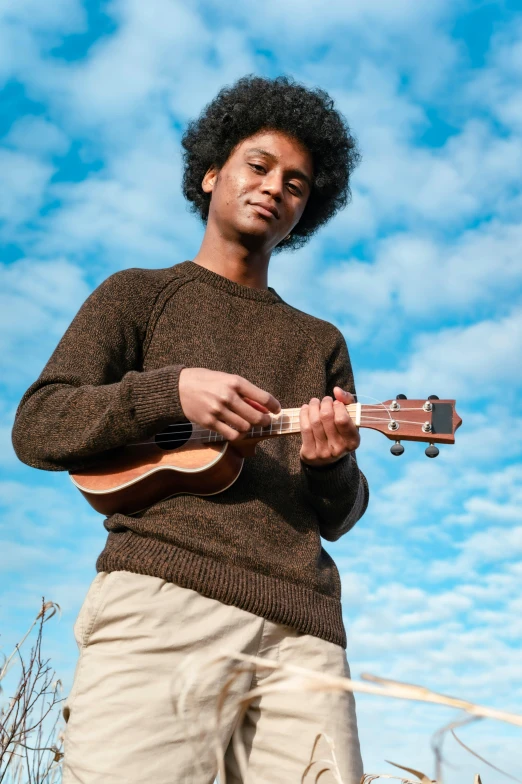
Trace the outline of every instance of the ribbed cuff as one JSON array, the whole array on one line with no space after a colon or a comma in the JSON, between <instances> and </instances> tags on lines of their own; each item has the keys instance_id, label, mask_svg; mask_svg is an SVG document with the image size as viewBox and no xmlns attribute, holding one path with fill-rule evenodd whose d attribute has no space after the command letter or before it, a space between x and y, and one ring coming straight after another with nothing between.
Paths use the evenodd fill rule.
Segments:
<instances>
[{"instance_id":1,"label":"ribbed cuff","mask_svg":"<svg viewBox=\"0 0 522 784\"><path fill-rule=\"evenodd\" d=\"M180 402L179 391L179 376L185 365L170 365L160 368L134 374L130 391L131 404L134 408L137 422L145 431L160 423L181 421L185 416Z\"/></svg>"},{"instance_id":2,"label":"ribbed cuff","mask_svg":"<svg viewBox=\"0 0 522 784\"><path fill-rule=\"evenodd\" d=\"M349 453L332 464L320 467L311 466L301 460L302 471L306 479L309 491L314 495L326 498L333 498L341 493L346 491L347 486L353 480L354 472L358 471L357 465L352 453Z\"/></svg>"}]
</instances>

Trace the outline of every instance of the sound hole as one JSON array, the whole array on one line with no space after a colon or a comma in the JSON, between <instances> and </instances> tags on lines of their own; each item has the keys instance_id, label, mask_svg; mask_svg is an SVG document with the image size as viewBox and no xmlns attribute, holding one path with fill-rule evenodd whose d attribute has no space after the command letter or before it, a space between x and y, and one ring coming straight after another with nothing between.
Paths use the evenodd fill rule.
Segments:
<instances>
[{"instance_id":1,"label":"sound hole","mask_svg":"<svg viewBox=\"0 0 522 784\"><path fill-rule=\"evenodd\" d=\"M183 426L177 425L171 425L164 428L162 432L155 435L155 442L158 447L165 450L171 450L179 448L185 444L190 439L192 432L192 423L188 422L183 424Z\"/></svg>"}]
</instances>

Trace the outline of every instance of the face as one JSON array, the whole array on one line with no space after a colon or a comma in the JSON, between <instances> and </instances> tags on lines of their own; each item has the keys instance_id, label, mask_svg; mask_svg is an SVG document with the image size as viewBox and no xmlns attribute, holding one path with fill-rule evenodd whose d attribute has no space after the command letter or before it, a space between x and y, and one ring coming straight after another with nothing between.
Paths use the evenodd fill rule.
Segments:
<instances>
[{"instance_id":1,"label":"face","mask_svg":"<svg viewBox=\"0 0 522 784\"><path fill-rule=\"evenodd\" d=\"M270 251L290 233L301 217L310 193L313 175L312 157L308 150L296 139L282 132L269 130L263 130L238 144L220 170L210 169L205 176L202 185L204 191L211 194L208 222L216 224L222 236L234 240L238 240L250 247Z\"/></svg>"}]
</instances>

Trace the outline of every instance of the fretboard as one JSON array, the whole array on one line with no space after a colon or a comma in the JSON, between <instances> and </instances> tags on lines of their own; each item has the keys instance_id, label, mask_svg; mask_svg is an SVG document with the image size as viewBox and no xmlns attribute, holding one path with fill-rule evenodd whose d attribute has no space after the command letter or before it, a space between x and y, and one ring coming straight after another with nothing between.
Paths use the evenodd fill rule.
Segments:
<instances>
[{"instance_id":1,"label":"fretboard","mask_svg":"<svg viewBox=\"0 0 522 784\"><path fill-rule=\"evenodd\" d=\"M281 410L279 414L270 414L271 420L270 425L264 427L260 426L255 426L248 432L244 436L244 438L266 438L300 432L301 428L300 423L300 408L289 408ZM346 405L346 410L356 425L360 425L361 413L361 404L357 403ZM225 440L223 436L214 431L210 431L209 436L203 440L213 443Z\"/></svg>"}]
</instances>

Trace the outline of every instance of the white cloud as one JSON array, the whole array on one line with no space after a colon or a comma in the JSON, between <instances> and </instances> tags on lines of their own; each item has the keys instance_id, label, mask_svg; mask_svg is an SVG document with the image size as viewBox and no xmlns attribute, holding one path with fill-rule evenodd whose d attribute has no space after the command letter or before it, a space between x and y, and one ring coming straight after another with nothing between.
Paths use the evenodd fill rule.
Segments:
<instances>
[{"instance_id":1,"label":"white cloud","mask_svg":"<svg viewBox=\"0 0 522 784\"><path fill-rule=\"evenodd\" d=\"M380 93L373 89L364 96L367 111L374 115L368 121L357 110L345 112L360 140L364 159L354 175L354 202L369 196L373 209L378 211L381 229L404 225L417 231L449 230L463 230L473 216L485 219L493 212L500 217L509 207L510 202L521 187L516 173L522 164L522 144L519 137L502 138L484 121L469 119L441 148L432 149L415 145L415 125L406 119L399 136L391 123L381 123L379 117ZM367 237L365 224L359 226L356 212L352 217L349 207L342 222L345 233L352 240ZM401 118L401 104L399 100L398 111ZM330 234L336 227L332 224Z\"/></svg>"},{"instance_id":2,"label":"white cloud","mask_svg":"<svg viewBox=\"0 0 522 784\"><path fill-rule=\"evenodd\" d=\"M0 265L0 343L5 371L2 383L9 388L18 388L20 384L28 386L35 379L75 314L90 292L84 277L84 271L64 258L44 261L28 258L12 264Z\"/></svg>"},{"instance_id":3,"label":"white cloud","mask_svg":"<svg viewBox=\"0 0 522 784\"><path fill-rule=\"evenodd\" d=\"M464 515L449 515L445 518L446 524L457 523L470 525L476 522L491 519L508 523L515 522L520 522L522 519L522 509L521 505L522 497L522 487L519 487L516 494L517 496L512 503L501 503L478 497L472 497L467 499L464 504L466 511Z\"/></svg>"},{"instance_id":4,"label":"white cloud","mask_svg":"<svg viewBox=\"0 0 522 784\"><path fill-rule=\"evenodd\" d=\"M244 33L232 28L223 28L218 37L202 15L179 0L156 0L154 6L145 5L134 0L117 1L108 9L119 26L115 33L98 41L92 46L86 59L63 70L49 68L45 77L58 91L49 98L61 113L73 110L64 119L70 128L94 130L113 145L140 132L151 115L169 114L169 110L184 118L198 112L223 84L232 81L255 67ZM39 79L39 88L45 90L45 82Z\"/></svg>"},{"instance_id":5,"label":"white cloud","mask_svg":"<svg viewBox=\"0 0 522 784\"><path fill-rule=\"evenodd\" d=\"M43 202L45 188L55 169L50 165L20 152L0 148L0 191L8 196L0 201L0 218L6 221L8 227L1 230L8 240L11 236L12 226L28 220L37 214Z\"/></svg>"},{"instance_id":6,"label":"white cloud","mask_svg":"<svg viewBox=\"0 0 522 784\"><path fill-rule=\"evenodd\" d=\"M436 691L516 712L519 708L519 667L520 647L519 600L520 568L513 564L485 576L475 574L472 569L461 572L453 589L436 591L424 585L422 570L418 570L416 584L406 584L401 580L403 565L412 557L405 548L402 558L395 561L395 573L400 581L391 579L377 585L371 571L361 573L351 570L343 574L343 592L350 586L351 601L345 602L348 637L348 657L354 678L364 671L385 677L423 685ZM430 771L429 739L434 731L456 717L454 713L412 703L361 697L357 697L359 725L367 771L386 771L385 758ZM489 759L515 774L517 770L518 755L509 742L510 729L488 721L487 726L460 731L462 739ZM456 770L448 767L444 779L450 784L460 784L464 781L462 767ZM450 762L465 762L447 742L447 757ZM379 726L379 743L375 743L376 726ZM503 750L502 761L498 759L498 749Z\"/></svg>"},{"instance_id":7,"label":"white cloud","mask_svg":"<svg viewBox=\"0 0 522 784\"><path fill-rule=\"evenodd\" d=\"M376 395L386 399L390 394L390 390L402 389L410 398L420 398L429 394L438 394L442 398L460 398L468 400L484 399L500 394L507 394L507 403L512 397L513 385L519 383L520 369L519 357L522 351L522 315L518 309L503 318L481 321L468 327L458 327L422 334L413 341L413 351L404 361L403 369L366 372L362 375L365 388L375 390Z\"/></svg>"},{"instance_id":8,"label":"white cloud","mask_svg":"<svg viewBox=\"0 0 522 784\"><path fill-rule=\"evenodd\" d=\"M3 15L3 23L9 25L20 25L38 32L55 31L60 31L61 35L82 30L85 24L86 16L81 4L74 0L57 0L49 7L42 6L39 0L20 0Z\"/></svg>"},{"instance_id":9,"label":"white cloud","mask_svg":"<svg viewBox=\"0 0 522 784\"><path fill-rule=\"evenodd\" d=\"M341 79L344 73L350 74L351 66L361 51L368 51L374 59L389 68L392 62L395 70L403 69L410 72L413 85L425 94L435 89L458 60L458 49L442 27L459 9L460 3L439 2L421 6L411 0L390 3L385 0L360 1L347 3L337 0L329 3L327 14L321 0L309 0L305 3L290 0L284 3L270 0L263 5L263 24L259 25L248 4L238 4L228 1L221 4L223 16L245 27L252 38L279 50L286 71L290 62L295 70L296 62L308 77L315 72L315 57L309 57L316 47L324 47L324 41L328 42L325 58L332 66L342 66L342 72L337 68L337 79ZM424 57L426 50L431 52L431 58Z\"/></svg>"},{"instance_id":10,"label":"white cloud","mask_svg":"<svg viewBox=\"0 0 522 784\"><path fill-rule=\"evenodd\" d=\"M45 66L42 54L59 43L64 35L83 31L86 26L86 14L79 0L55 0L51 3L42 3L37 0L20 0L14 4L10 4L8 9L4 9L0 21L0 79L8 79L12 77L23 79L31 83L40 79L42 75L41 71L49 72Z\"/></svg>"},{"instance_id":11,"label":"white cloud","mask_svg":"<svg viewBox=\"0 0 522 784\"><path fill-rule=\"evenodd\" d=\"M478 567L522 557L522 525L510 527L493 526L469 536L460 547L461 553L455 560L434 561L430 567L430 574L439 580L460 575Z\"/></svg>"},{"instance_id":12,"label":"white cloud","mask_svg":"<svg viewBox=\"0 0 522 784\"><path fill-rule=\"evenodd\" d=\"M27 153L44 154L42 153L63 154L67 151L70 142L66 134L54 124L42 117L36 116L26 116L16 121L3 141L4 145L16 148Z\"/></svg>"},{"instance_id":13,"label":"white cloud","mask_svg":"<svg viewBox=\"0 0 522 784\"><path fill-rule=\"evenodd\" d=\"M308 297L303 306L343 323L349 343L373 340L377 334L395 354L398 350L403 332L421 324L430 324L443 318L477 317L477 309L485 315L512 297L514 292L522 289L522 268L519 262L522 251L522 231L519 225L496 221L464 232L455 240L449 241L425 233L405 232L390 234L376 244L373 261L363 262L353 258L339 261L325 268L320 263L331 234L320 235L299 254L274 259L271 263L271 273L282 292L292 296L296 279L301 280Z\"/></svg>"},{"instance_id":14,"label":"white cloud","mask_svg":"<svg viewBox=\"0 0 522 784\"><path fill-rule=\"evenodd\" d=\"M520 19L515 18L513 24L505 26L493 36L490 50L486 67L478 71L470 82L467 92L468 100L485 108L510 131L519 133L522 126L522 105L521 100L522 92L520 84L520 72L522 65L522 23Z\"/></svg>"},{"instance_id":15,"label":"white cloud","mask_svg":"<svg viewBox=\"0 0 522 784\"><path fill-rule=\"evenodd\" d=\"M46 255L63 253L81 257L93 252L101 254L110 273L114 267L147 266L169 266L184 260L188 251L195 252L195 242L191 239L203 233L198 220L189 213L181 192L181 169L179 148L165 121L160 118L143 131L133 144L113 153L102 173L91 175L79 183L57 183L51 187L52 196L63 201L63 207L45 218L47 231L38 236L32 251Z\"/></svg>"},{"instance_id":16,"label":"white cloud","mask_svg":"<svg viewBox=\"0 0 522 784\"><path fill-rule=\"evenodd\" d=\"M16 470L20 464L15 452L12 444L11 435L16 409L16 404L8 402L7 399L0 399L0 468L5 471L12 470Z\"/></svg>"},{"instance_id":17,"label":"white cloud","mask_svg":"<svg viewBox=\"0 0 522 784\"><path fill-rule=\"evenodd\" d=\"M509 400L504 400L501 395L489 403L484 401L477 410L473 410L464 400L457 401L457 411L464 417L464 425L456 432L456 449L450 448L446 454L446 460L452 464L460 464L464 471L465 487L472 487L476 466L485 464L492 465L497 461L507 461L520 458L522 454L522 419L512 409Z\"/></svg>"},{"instance_id":18,"label":"white cloud","mask_svg":"<svg viewBox=\"0 0 522 784\"><path fill-rule=\"evenodd\" d=\"M380 487L377 497L372 500L372 514L389 526L406 525L422 518L427 508L427 499L429 499L429 513L438 513L446 509L454 494L454 489L448 481L448 467L441 461L437 462L426 459L421 451L418 459L406 465L399 478L395 473L389 484ZM394 468L399 465L395 461Z\"/></svg>"},{"instance_id":19,"label":"white cloud","mask_svg":"<svg viewBox=\"0 0 522 784\"><path fill-rule=\"evenodd\" d=\"M119 25L117 32L111 36L103 39L92 47L87 61L72 69L69 75L69 100L76 108L85 123L102 121L105 126L108 117L120 117L134 112L146 101L167 88L168 80L180 73L185 55L198 42L198 52L208 36L201 19L194 11L178 2L159 0L152 6L130 1L112 4L111 13L117 18Z\"/></svg>"}]
</instances>

